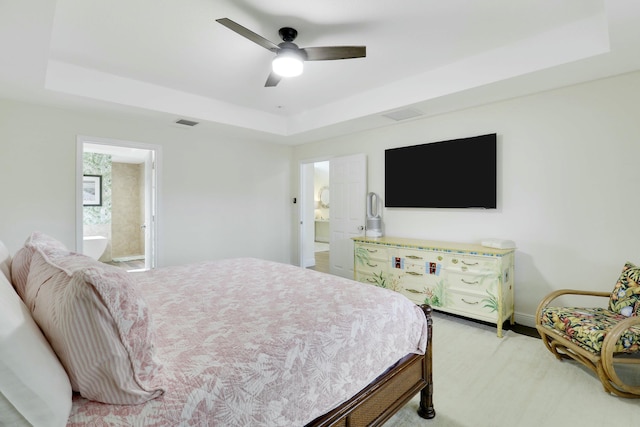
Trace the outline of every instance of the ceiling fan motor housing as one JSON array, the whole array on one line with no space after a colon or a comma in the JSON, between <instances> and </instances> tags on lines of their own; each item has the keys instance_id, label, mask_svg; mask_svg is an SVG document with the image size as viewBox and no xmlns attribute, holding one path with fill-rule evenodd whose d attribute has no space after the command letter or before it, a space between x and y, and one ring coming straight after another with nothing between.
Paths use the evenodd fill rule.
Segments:
<instances>
[{"instance_id":1,"label":"ceiling fan motor housing","mask_svg":"<svg viewBox=\"0 0 640 427\"><path fill-rule=\"evenodd\" d=\"M284 27L279 29L279 34L282 40L286 42L292 42L297 37L298 31L293 28L288 27Z\"/></svg>"}]
</instances>

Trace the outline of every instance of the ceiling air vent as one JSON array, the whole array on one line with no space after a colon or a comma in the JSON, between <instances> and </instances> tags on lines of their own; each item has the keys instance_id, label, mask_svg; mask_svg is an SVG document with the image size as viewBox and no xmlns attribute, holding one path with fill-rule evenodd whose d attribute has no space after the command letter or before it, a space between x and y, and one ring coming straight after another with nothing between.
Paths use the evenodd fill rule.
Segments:
<instances>
[{"instance_id":1,"label":"ceiling air vent","mask_svg":"<svg viewBox=\"0 0 640 427\"><path fill-rule=\"evenodd\" d=\"M192 121L184 119L180 119L175 122L177 124L178 124L192 127L200 123L198 122Z\"/></svg>"},{"instance_id":2,"label":"ceiling air vent","mask_svg":"<svg viewBox=\"0 0 640 427\"><path fill-rule=\"evenodd\" d=\"M421 111L411 108L406 109L398 110L384 114L382 115L385 117L397 121L405 120L423 115Z\"/></svg>"}]
</instances>

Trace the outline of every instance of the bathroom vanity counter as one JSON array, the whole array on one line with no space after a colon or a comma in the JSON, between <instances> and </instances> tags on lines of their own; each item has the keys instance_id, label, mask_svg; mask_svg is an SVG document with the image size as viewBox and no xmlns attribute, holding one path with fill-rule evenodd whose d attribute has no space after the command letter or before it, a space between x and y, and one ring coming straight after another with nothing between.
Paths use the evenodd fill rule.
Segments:
<instances>
[{"instance_id":1,"label":"bathroom vanity counter","mask_svg":"<svg viewBox=\"0 0 640 427\"><path fill-rule=\"evenodd\" d=\"M330 234L329 233L329 219L315 219L315 241L320 242L329 243Z\"/></svg>"}]
</instances>

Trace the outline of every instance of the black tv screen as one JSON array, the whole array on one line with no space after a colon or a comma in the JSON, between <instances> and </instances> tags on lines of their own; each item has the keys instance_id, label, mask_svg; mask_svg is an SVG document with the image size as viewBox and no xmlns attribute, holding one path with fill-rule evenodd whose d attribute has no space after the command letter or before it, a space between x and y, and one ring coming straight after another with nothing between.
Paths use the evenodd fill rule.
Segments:
<instances>
[{"instance_id":1,"label":"black tv screen","mask_svg":"<svg viewBox=\"0 0 640 427\"><path fill-rule=\"evenodd\" d=\"M496 209L497 169L497 140L496 133L478 136L390 149L385 150L385 207L428 208L479 208Z\"/></svg>"}]
</instances>

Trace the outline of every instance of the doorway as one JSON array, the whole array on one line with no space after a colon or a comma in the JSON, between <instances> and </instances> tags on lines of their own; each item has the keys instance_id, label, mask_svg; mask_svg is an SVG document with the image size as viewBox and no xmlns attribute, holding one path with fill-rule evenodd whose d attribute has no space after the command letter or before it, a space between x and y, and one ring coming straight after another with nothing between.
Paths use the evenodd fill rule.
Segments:
<instances>
[{"instance_id":1,"label":"doorway","mask_svg":"<svg viewBox=\"0 0 640 427\"><path fill-rule=\"evenodd\" d=\"M314 251L315 265L312 269L326 273L330 272L329 260L330 256L330 161L324 161L322 162L317 162L313 164L313 197L314 219L313 235L314 237Z\"/></svg>"},{"instance_id":2,"label":"doorway","mask_svg":"<svg viewBox=\"0 0 640 427\"><path fill-rule=\"evenodd\" d=\"M301 266L345 277L353 278L353 244L351 237L364 235L366 182L366 156L362 154L336 158L326 161L300 163L300 235L299 250Z\"/></svg>"},{"instance_id":3,"label":"doorway","mask_svg":"<svg viewBox=\"0 0 640 427\"><path fill-rule=\"evenodd\" d=\"M78 250L103 262L120 267L128 271L145 270L155 268L157 262L156 231L157 215L156 211L158 186L157 181L160 151L158 146L127 141L119 141L90 137L78 137L78 160L77 245ZM89 184L89 204L87 200L87 184ZM93 200L95 191L99 191L99 197ZM92 180L98 180L100 185L92 184ZM96 242L103 243L96 247Z\"/></svg>"},{"instance_id":4,"label":"doorway","mask_svg":"<svg viewBox=\"0 0 640 427\"><path fill-rule=\"evenodd\" d=\"M301 190L300 205L300 266L318 271L329 272L330 236L329 232L330 220L330 183L329 179L330 161L319 161L317 162L304 163L300 165L300 186ZM324 196L324 202L321 201L320 195Z\"/></svg>"}]
</instances>

